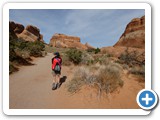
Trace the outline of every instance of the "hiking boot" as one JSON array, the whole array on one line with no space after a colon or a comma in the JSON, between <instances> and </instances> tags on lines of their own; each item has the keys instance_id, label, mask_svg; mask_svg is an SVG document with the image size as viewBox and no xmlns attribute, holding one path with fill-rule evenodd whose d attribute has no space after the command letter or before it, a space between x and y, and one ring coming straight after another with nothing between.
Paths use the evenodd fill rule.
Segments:
<instances>
[{"instance_id":1,"label":"hiking boot","mask_svg":"<svg viewBox=\"0 0 160 120\"><path fill-rule=\"evenodd\" d=\"M52 86L52 90L55 90L57 87L55 83L53 83Z\"/></svg>"}]
</instances>

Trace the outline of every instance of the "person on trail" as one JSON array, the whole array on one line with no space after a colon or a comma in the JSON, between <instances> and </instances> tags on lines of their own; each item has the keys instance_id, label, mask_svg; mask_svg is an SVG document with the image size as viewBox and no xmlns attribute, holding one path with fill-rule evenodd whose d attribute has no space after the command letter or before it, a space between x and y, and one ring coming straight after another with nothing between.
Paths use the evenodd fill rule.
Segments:
<instances>
[{"instance_id":1,"label":"person on trail","mask_svg":"<svg viewBox=\"0 0 160 120\"><path fill-rule=\"evenodd\" d=\"M55 56L52 58L52 71L53 79L52 90L54 90L58 88L59 88L61 83L60 82L61 68L62 60L60 56L59 52L55 52L53 55Z\"/></svg>"}]
</instances>

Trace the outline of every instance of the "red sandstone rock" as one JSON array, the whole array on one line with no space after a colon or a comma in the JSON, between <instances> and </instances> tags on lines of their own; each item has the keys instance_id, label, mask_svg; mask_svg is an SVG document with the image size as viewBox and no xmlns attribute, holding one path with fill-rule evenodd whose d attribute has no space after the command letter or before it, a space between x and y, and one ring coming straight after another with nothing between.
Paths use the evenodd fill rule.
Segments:
<instances>
[{"instance_id":1,"label":"red sandstone rock","mask_svg":"<svg viewBox=\"0 0 160 120\"><path fill-rule=\"evenodd\" d=\"M19 34L22 33L23 29L24 31L24 26L23 25L18 23L13 23L15 22L11 21L9 23L9 29L10 31L14 31L15 34Z\"/></svg>"},{"instance_id":2,"label":"red sandstone rock","mask_svg":"<svg viewBox=\"0 0 160 120\"><path fill-rule=\"evenodd\" d=\"M12 21L10 21L9 24L9 31L14 31L15 27L16 29L16 24Z\"/></svg>"},{"instance_id":3,"label":"red sandstone rock","mask_svg":"<svg viewBox=\"0 0 160 120\"><path fill-rule=\"evenodd\" d=\"M68 48L74 48L81 49L85 50L89 48L87 47L92 47L88 45L88 46L85 45L80 42L80 38L75 36L70 36L62 34L55 33L57 34L54 34L50 40L50 43L49 44L55 47Z\"/></svg>"},{"instance_id":4,"label":"red sandstone rock","mask_svg":"<svg viewBox=\"0 0 160 120\"><path fill-rule=\"evenodd\" d=\"M40 31L37 27L30 25L28 25L28 27L27 25L25 29L31 33L38 37L40 36Z\"/></svg>"},{"instance_id":5,"label":"red sandstone rock","mask_svg":"<svg viewBox=\"0 0 160 120\"><path fill-rule=\"evenodd\" d=\"M16 34L19 39L22 39L26 41L32 41L32 42L36 41L40 41L44 42L43 37L42 33L41 35L40 32L39 28L36 27L32 25L28 25L24 30L24 26L23 25L18 23L13 23L15 22L11 21L9 23L9 29L12 33L13 31L15 35Z\"/></svg>"},{"instance_id":6,"label":"red sandstone rock","mask_svg":"<svg viewBox=\"0 0 160 120\"><path fill-rule=\"evenodd\" d=\"M24 31L24 26L21 24L16 24L16 28L14 30L15 33L18 34L22 33L23 29Z\"/></svg>"},{"instance_id":7,"label":"red sandstone rock","mask_svg":"<svg viewBox=\"0 0 160 120\"><path fill-rule=\"evenodd\" d=\"M115 47L118 46L133 47L138 48L145 48L145 16L144 16L140 18L134 18L127 26L124 32L117 43L114 45Z\"/></svg>"},{"instance_id":8,"label":"red sandstone rock","mask_svg":"<svg viewBox=\"0 0 160 120\"><path fill-rule=\"evenodd\" d=\"M25 29L22 33L17 35L18 37L19 38L26 41L30 41L33 42L38 40L38 37L33 34Z\"/></svg>"}]
</instances>

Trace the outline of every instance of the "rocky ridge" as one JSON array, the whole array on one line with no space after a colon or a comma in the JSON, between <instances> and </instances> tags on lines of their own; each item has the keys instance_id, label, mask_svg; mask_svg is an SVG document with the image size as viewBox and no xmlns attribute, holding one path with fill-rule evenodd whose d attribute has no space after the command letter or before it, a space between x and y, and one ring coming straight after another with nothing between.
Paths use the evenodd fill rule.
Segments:
<instances>
[{"instance_id":1,"label":"rocky ridge","mask_svg":"<svg viewBox=\"0 0 160 120\"><path fill-rule=\"evenodd\" d=\"M32 42L36 41L40 41L44 42L43 37L42 33L41 35L40 33L40 29L32 25L30 25L26 26L26 28L21 24L13 22L14 21L10 21L9 24L9 31L13 33L20 39L27 41L32 41Z\"/></svg>"}]
</instances>

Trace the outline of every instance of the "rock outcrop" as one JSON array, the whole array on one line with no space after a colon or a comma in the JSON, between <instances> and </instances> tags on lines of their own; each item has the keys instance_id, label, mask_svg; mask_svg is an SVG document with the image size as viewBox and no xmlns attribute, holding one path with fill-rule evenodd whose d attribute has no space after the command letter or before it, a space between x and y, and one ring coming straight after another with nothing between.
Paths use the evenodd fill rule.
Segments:
<instances>
[{"instance_id":1,"label":"rock outcrop","mask_svg":"<svg viewBox=\"0 0 160 120\"><path fill-rule=\"evenodd\" d=\"M127 26L124 32L121 36L119 40L114 46L114 47L119 46L129 47L140 48L145 48L145 16L140 17L142 18L136 18L131 21Z\"/></svg>"},{"instance_id":2,"label":"rock outcrop","mask_svg":"<svg viewBox=\"0 0 160 120\"><path fill-rule=\"evenodd\" d=\"M25 29L29 32L35 35L35 36L39 36L40 35L40 31L37 27L30 25L28 25L28 27L27 25Z\"/></svg>"},{"instance_id":3,"label":"rock outcrop","mask_svg":"<svg viewBox=\"0 0 160 120\"><path fill-rule=\"evenodd\" d=\"M12 21L10 21L9 24L9 28L10 32L14 33L13 32L17 35L18 38L26 41L32 41L32 42L36 41L40 41L44 42L43 37L42 33L41 35L40 32L39 28L35 27L36 26L30 25L26 26L26 29L22 24L16 23L15 23Z\"/></svg>"},{"instance_id":4,"label":"rock outcrop","mask_svg":"<svg viewBox=\"0 0 160 120\"><path fill-rule=\"evenodd\" d=\"M85 46L89 49L96 49L88 43L85 43Z\"/></svg>"},{"instance_id":5,"label":"rock outcrop","mask_svg":"<svg viewBox=\"0 0 160 120\"><path fill-rule=\"evenodd\" d=\"M23 25L18 23L14 23L12 20L10 23L9 21L9 30L15 33L15 34L19 34L24 30L24 26Z\"/></svg>"},{"instance_id":6,"label":"rock outcrop","mask_svg":"<svg viewBox=\"0 0 160 120\"><path fill-rule=\"evenodd\" d=\"M64 34L60 34L56 33L57 34L54 34L50 40L50 43L48 43L54 47L67 48L75 48L85 50L89 48L90 47L92 46L88 45L89 46L82 44L79 37L73 36L69 36Z\"/></svg>"}]
</instances>

